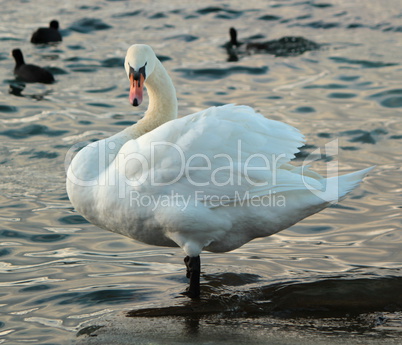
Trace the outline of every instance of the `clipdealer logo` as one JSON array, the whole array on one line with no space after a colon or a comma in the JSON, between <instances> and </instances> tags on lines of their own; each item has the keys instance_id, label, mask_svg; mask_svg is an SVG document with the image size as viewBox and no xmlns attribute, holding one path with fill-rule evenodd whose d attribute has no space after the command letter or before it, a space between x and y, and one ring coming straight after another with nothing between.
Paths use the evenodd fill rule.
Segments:
<instances>
[{"instance_id":1,"label":"clipdealer logo","mask_svg":"<svg viewBox=\"0 0 402 345\"><path fill-rule=\"evenodd\" d=\"M181 147L173 143L160 141L150 143L148 152L131 152L127 154L121 152L119 144L110 139L89 143L78 143L72 146L66 155L65 166L69 170L68 179L77 187L96 187L113 188L118 191L118 197L128 199L131 206L156 208L174 206L184 211L191 205L197 206L200 202L211 208L233 205L268 206L286 206L286 196L280 193L283 181L277 181L284 163L288 165L289 158L284 154L267 156L261 153L245 154L242 149L242 143L239 139L235 154L217 153L211 157L201 152L194 153L190 155ZM326 201L336 202L338 193L338 163L336 159L338 152L338 140L336 139L325 145L324 151L318 149L310 153L298 168L303 187ZM326 163L326 179L321 179L318 188L316 182L309 167L312 162L323 157L330 158ZM71 164L74 155L85 146L84 150L90 150L85 166Z\"/></svg>"}]
</instances>

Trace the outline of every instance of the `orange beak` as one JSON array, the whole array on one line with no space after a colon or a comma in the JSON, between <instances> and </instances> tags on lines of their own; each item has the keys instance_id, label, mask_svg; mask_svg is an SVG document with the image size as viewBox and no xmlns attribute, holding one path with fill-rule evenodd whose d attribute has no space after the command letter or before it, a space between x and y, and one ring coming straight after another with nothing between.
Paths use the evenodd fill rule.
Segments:
<instances>
[{"instance_id":1,"label":"orange beak","mask_svg":"<svg viewBox=\"0 0 402 345\"><path fill-rule=\"evenodd\" d=\"M145 79L143 74L141 73L139 74L139 78L136 80L133 73L131 73L129 77L130 83L130 89L129 98L130 104L134 105L132 106L137 106L141 104L143 97L143 89L144 81Z\"/></svg>"}]
</instances>

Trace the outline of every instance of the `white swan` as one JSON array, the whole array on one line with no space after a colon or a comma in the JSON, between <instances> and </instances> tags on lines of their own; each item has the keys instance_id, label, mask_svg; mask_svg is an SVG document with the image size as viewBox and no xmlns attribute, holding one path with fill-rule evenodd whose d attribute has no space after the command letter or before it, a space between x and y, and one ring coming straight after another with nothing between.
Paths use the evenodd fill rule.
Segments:
<instances>
[{"instance_id":1,"label":"white swan","mask_svg":"<svg viewBox=\"0 0 402 345\"><path fill-rule=\"evenodd\" d=\"M92 223L100 227L152 245L167 246L180 246L186 254L187 277L191 280L186 294L193 298L200 295L200 251L224 252L236 249L254 238L268 236L287 228L304 218L321 210L336 201L354 188L371 168L341 176L327 179L305 168L295 167L288 163L303 144L303 137L298 130L284 123L267 119L246 106L229 105L214 107L177 119L177 103L175 89L169 76L151 48L146 45L133 45L128 49L125 61L125 67L130 83L130 102L135 106L141 103L144 84L149 95L149 106L143 119L137 123L110 137L90 144L82 149L72 160L67 173L67 193L76 210Z\"/></svg>"}]
</instances>

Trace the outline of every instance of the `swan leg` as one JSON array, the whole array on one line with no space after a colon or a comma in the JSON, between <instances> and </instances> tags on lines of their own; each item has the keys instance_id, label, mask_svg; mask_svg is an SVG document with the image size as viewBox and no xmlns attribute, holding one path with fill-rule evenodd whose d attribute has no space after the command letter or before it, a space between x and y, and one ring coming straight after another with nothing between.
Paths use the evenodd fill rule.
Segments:
<instances>
[{"instance_id":1,"label":"swan leg","mask_svg":"<svg viewBox=\"0 0 402 345\"><path fill-rule=\"evenodd\" d=\"M201 265L200 256L193 257L187 256L186 256L184 260L185 264L186 264L187 270L186 277L190 279L190 284L185 293L185 295L186 295L191 298L195 298L199 297L200 293L200 277Z\"/></svg>"}]
</instances>

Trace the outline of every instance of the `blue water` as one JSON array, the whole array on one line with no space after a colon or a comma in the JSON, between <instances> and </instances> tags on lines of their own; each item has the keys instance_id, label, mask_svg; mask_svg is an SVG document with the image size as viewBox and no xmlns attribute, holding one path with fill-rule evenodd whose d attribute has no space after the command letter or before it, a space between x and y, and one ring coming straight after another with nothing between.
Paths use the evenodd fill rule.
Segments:
<instances>
[{"instance_id":1,"label":"blue water","mask_svg":"<svg viewBox=\"0 0 402 345\"><path fill-rule=\"evenodd\" d=\"M99 229L87 222L72 209L65 191L65 160L67 152L77 143L106 137L137 121L148 105L133 109L128 102L128 83L122 64L126 50L132 43L146 43L153 47L172 77L177 89L181 117L215 104L236 103L250 105L268 117L294 125L306 135L307 143L296 159L300 162L315 157L314 169L324 174L328 161L337 161L341 174L376 165L375 169L362 185L342 202L272 237L256 240L231 253L203 255L203 289L222 301L206 314L226 313L228 303L237 305L238 317L245 315L257 318L258 310L250 305L257 293L264 315L288 315L308 309L315 311L324 306L329 316L352 313L392 313L401 311L402 249L401 221L402 73L402 3L390 0L386 6L373 0L362 2L334 0L319 3L312 1L206 1L202 3L184 3L180 1L75 1L60 2L32 1L2 2L0 30L0 67L2 79L0 91L0 222L0 304L3 310L0 325L0 344L70 344L83 324L99 316L124 310L138 310L148 303L167 305L183 291L187 283L180 249L150 247ZM241 41L251 37L267 40L292 35L302 36L322 45L320 49L289 57L277 57L268 54L242 55L238 62L228 62L224 47L230 26L237 27ZM14 62L9 54L13 48L21 48L27 62L47 67L55 74L56 84L17 84L12 73ZM28 42L31 34L38 26L46 26L51 19L59 19L63 40L60 44L35 46ZM385 320L377 332L366 325L375 336L399 337L402 327L384 330ZM336 140L337 156L326 155L325 145ZM343 292L337 300L337 294L322 294L327 290ZM156 306L150 315L164 314ZM367 292L356 295L356 288ZM378 301L377 296L389 296Z\"/></svg>"}]
</instances>

